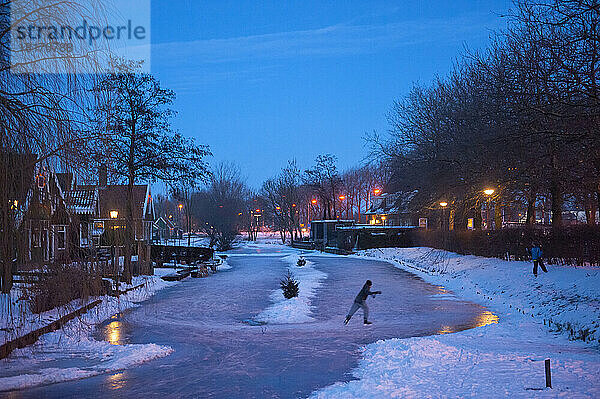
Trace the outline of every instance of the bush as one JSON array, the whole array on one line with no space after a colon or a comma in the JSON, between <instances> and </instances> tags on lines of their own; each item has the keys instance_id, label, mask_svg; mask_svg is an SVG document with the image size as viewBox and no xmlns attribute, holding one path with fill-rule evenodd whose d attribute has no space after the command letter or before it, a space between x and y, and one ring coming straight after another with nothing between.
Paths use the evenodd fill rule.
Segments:
<instances>
[{"instance_id":1,"label":"bush","mask_svg":"<svg viewBox=\"0 0 600 399\"><path fill-rule=\"evenodd\" d=\"M299 292L299 282L295 280L292 273L289 270L284 278L284 279L280 281L280 285L283 292L284 298L289 299L298 296Z\"/></svg>"},{"instance_id":2,"label":"bush","mask_svg":"<svg viewBox=\"0 0 600 399\"><path fill-rule=\"evenodd\" d=\"M98 270L95 270L91 263L82 262L69 264L61 263L55 263L44 267L37 282L28 288L28 295L30 299L30 306L33 313L40 313L67 304L75 299L87 300L90 296L97 296L103 294L102 277Z\"/></svg>"}]
</instances>

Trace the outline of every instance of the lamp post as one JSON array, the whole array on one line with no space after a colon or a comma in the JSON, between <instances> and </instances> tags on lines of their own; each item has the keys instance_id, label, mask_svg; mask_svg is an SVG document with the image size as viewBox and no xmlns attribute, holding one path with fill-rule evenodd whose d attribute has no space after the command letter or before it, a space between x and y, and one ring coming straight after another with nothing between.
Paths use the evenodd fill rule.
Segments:
<instances>
[{"instance_id":1,"label":"lamp post","mask_svg":"<svg viewBox=\"0 0 600 399\"><path fill-rule=\"evenodd\" d=\"M116 230L116 220L118 217L118 210L110 210L109 215L112 220L112 228L113 232L112 243L112 253L113 271L115 276L116 287L118 291L119 285L118 269L119 267L118 262L119 258L116 250L115 251Z\"/></svg>"},{"instance_id":2,"label":"lamp post","mask_svg":"<svg viewBox=\"0 0 600 399\"><path fill-rule=\"evenodd\" d=\"M313 208L315 207L317 203L317 199L313 198L314 199L311 199L309 206L308 204L307 215L307 224L311 223L311 204Z\"/></svg>"},{"instance_id":3,"label":"lamp post","mask_svg":"<svg viewBox=\"0 0 600 399\"><path fill-rule=\"evenodd\" d=\"M382 189L376 187L371 190L368 191L367 201L366 206L366 212L368 212L372 205L371 202L372 201L371 196L371 191L373 191L372 192L374 196L380 196L378 195L382 194ZM359 205L359 210L360 208L360 203Z\"/></svg>"},{"instance_id":4,"label":"lamp post","mask_svg":"<svg viewBox=\"0 0 600 399\"><path fill-rule=\"evenodd\" d=\"M490 227L493 231L494 227L494 224L491 224L490 216L491 198L495 191L493 188L489 188L484 190L484 193L487 197L487 210L486 214L487 224L487 228L489 231Z\"/></svg>"},{"instance_id":5,"label":"lamp post","mask_svg":"<svg viewBox=\"0 0 600 399\"><path fill-rule=\"evenodd\" d=\"M183 204L179 203L181 204L178 204L179 216L179 220L182 224L183 226L182 219L182 214ZM178 243L180 247L181 245L181 241L183 233L182 231L181 235L178 235Z\"/></svg>"},{"instance_id":6,"label":"lamp post","mask_svg":"<svg viewBox=\"0 0 600 399\"><path fill-rule=\"evenodd\" d=\"M441 224L442 230L445 230L445 226L444 228L445 222L445 218L446 220L445 213L446 208L448 205L449 204L445 201L443 201L438 204L442 207L442 219Z\"/></svg>"},{"instance_id":7,"label":"lamp post","mask_svg":"<svg viewBox=\"0 0 600 399\"><path fill-rule=\"evenodd\" d=\"M338 198L340 201L340 217L343 217L343 210L342 212L343 203L346 199L346 196L344 195L339 195Z\"/></svg>"}]
</instances>

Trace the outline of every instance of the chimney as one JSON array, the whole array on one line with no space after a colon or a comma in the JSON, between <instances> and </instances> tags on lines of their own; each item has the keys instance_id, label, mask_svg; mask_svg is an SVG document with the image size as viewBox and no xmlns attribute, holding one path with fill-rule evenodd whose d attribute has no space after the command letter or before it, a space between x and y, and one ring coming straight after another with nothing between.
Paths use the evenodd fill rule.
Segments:
<instances>
[{"instance_id":1,"label":"chimney","mask_svg":"<svg viewBox=\"0 0 600 399\"><path fill-rule=\"evenodd\" d=\"M98 184L100 187L106 187L107 185L107 165L105 164L101 164L99 167L99 172L98 170L99 175L99 179Z\"/></svg>"}]
</instances>

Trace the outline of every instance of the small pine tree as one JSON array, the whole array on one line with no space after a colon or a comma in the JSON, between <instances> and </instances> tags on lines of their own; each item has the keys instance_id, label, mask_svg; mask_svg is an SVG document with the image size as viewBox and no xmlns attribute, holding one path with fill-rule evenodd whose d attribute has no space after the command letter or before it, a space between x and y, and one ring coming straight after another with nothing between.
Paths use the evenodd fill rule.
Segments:
<instances>
[{"instance_id":1,"label":"small pine tree","mask_svg":"<svg viewBox=\"0 0 600 399\"><path fill-rule=\"evenodd\" d=\"M289 299L298 296L299 292L299 282L295 280L293 274L288 270L286 276L280 281L280 285L283 292L284 298Z\"/></svg>"}]
</instances>

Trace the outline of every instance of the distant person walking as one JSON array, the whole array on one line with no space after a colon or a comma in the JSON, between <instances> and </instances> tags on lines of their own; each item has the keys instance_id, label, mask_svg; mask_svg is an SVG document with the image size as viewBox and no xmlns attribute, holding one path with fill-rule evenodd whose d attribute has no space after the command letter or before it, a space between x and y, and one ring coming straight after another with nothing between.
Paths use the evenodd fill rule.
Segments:
<instances>
[{"instance_id":1,"label":"distant person walking","mask_svg":"<svg viewBox=\"0 0 600 399\"><path fill-rule=\"evenodd\" d=\"M358 309L362 307L364 318L364 324L367 325L373 324L368 320L369 310L366 304L366 300L369 295L373 295L373 297L377 294L381 294L381 291L370 291L372 284L371 280L367 280L361 290L355 298L354 302L351 307L344 321L344 324L347 325L351 318Z\"/></svg>"},{"instance_id":2,"label":"distant person walking","mask_svg":"<svg viewBox=\"0 0 600 399\"><path fill-rule=\"evenodd\" d=\"M544 272L547 273L547 270L542 259L543 255L542 249L538 243L533 243L531 249L529 250L533 263L533 273L535 277L537 277L538 271L538 264Z\"/></svg>"}]
</instances>

